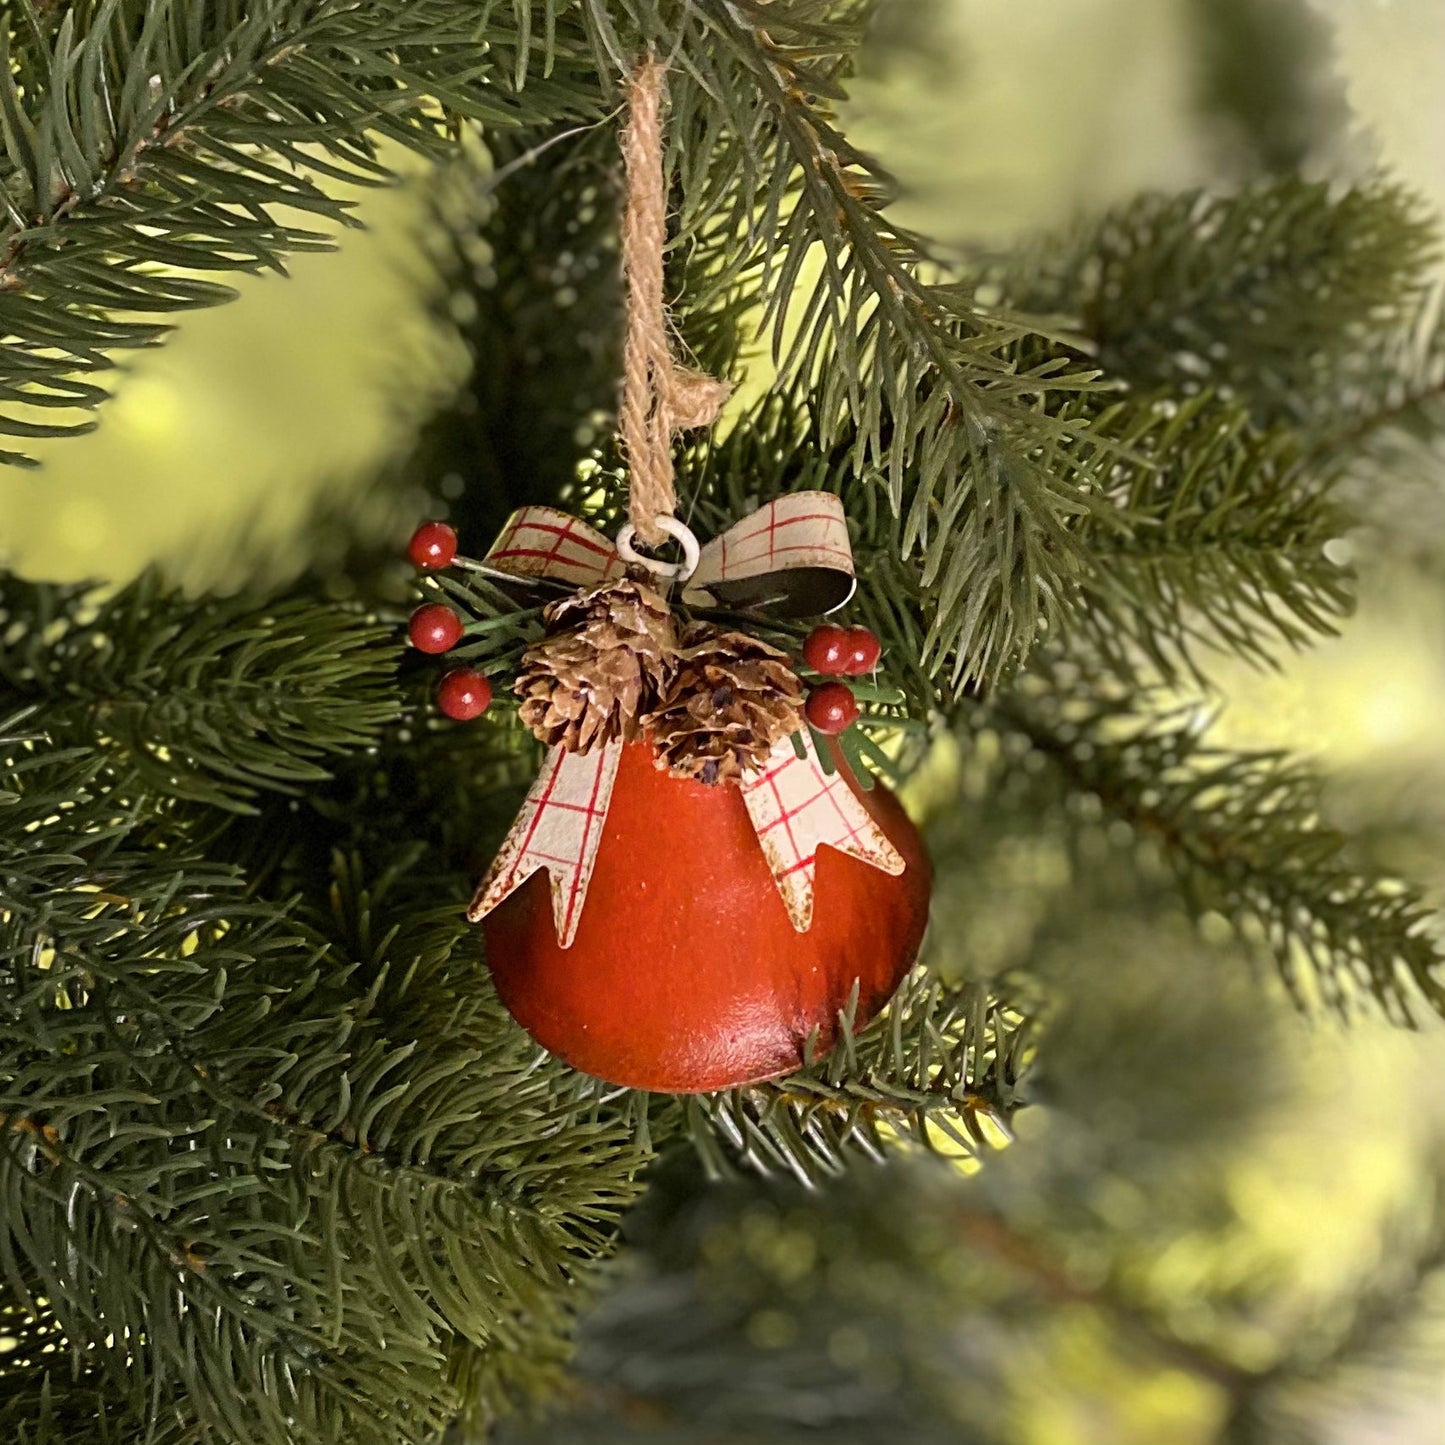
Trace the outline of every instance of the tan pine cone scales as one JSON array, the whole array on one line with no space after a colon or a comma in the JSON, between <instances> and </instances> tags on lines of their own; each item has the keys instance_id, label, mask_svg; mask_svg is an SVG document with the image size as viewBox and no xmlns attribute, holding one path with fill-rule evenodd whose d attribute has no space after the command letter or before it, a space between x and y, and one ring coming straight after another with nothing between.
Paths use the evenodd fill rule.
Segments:
<instances>
[{"instance_id":1,"label":"tan pine cone scales","mask_svg":"<svg viewBox=\"0 0 1445 1445\"><path fill-rule=\"evenodd\" d=\"M658 765L676 776L712 784L736 779L763 764L776 744L803 726L803 686L783 652L748 635L701 623L686 628L672 681L661 703L647 720L647 728L659 754Z\"/></svg>"},{"instance_id":2,"label":"tan pine cone scales","mask_svg":"<svg viewBox=\"0 0 1445 1445\"><path fill-rule=\"evenodd\" d=\"M521 699L520 720L545 744L580 753L617 739L629 742L639 735L644 717L657 704L671 677L678 651L678 630L664 598L645 585L629 579L597 587L551 604L542 614L549 634L525 652L514 689Z\"/></svg>"}]
</instances>

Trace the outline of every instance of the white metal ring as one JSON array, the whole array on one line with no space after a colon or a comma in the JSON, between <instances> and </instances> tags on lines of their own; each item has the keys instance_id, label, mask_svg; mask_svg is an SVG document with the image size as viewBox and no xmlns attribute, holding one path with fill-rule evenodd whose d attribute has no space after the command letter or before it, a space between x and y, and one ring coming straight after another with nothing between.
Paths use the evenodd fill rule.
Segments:
<instances>
[{"instance_id":1,"label":"white metal ring","mask_svg":"<svg viewBox=\"0 0 1445 1445\"><path fill-rule=\"evenodd\" d=\"M684 554L682 563L671 563L639 554L632 545L637 529L629 522L617 533L616 544L618 553L628 563L642 566L658 577L683 581L691 577L699 564L700 546L695 536L685 524L670 516L659 516L654 519L655 525L679 542Z\"/></svg>"}]
</instances>

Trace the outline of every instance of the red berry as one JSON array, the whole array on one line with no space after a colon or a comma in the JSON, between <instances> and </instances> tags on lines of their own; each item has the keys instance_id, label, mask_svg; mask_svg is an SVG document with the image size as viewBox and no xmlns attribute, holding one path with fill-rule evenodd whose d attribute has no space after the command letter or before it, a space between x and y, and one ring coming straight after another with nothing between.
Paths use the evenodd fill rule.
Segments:
<instances>
[{"instance_id":1,"label":"red berry","mask_svg":"<svg viewBox=\"0 0 1445 1445\"><path fill-rule=\"evenodd\" d=\"M435 654L445 652L455 645L462 635L463 625L458 614L445 604L431 603L418 607L412 614L409 624L409 635L412 645L424 653Z\"/></svg>"},{"instance_id":2,"label":"red berry","mask_svg":"<svg viewBox=\"0 0 1445 1445\"><path fill-rule=\"evenodd\" d=\"M828 735L841 734L857 720L861 712L851 689L843 682L829 682L818 686L810 692L805 705L805 714L810 725L819 732Z\"/></svg>"},{"instance_id":3,"label":"red berry","mask_svg":"<svg viewBox=\"0 0 1445 1445\"><path fill-rule=\"evenodd\" d=\"M865 627L854 627L846 631L845 662L840 671L846 675L854 676L869 673L877 666L881 653L881 645L877 636Z\"/></svg>"},{"instance_id":4,"label":"red berry","mask_svg":"<svg viewBox=\"0 0 1445 1445\"><path fill-rule=\"evenodd\" d=\"M437 570L449 566L456 556L458 540L454 529L446 523L438 521L428 521L419 526L413 535L408 546L409 557L415 566L424 570Z\"/></svg>"},{"instance_id":5,"label":"red berry","mask_svg":"<svg viewBox=\"0 0 1445 1445\"><path fill-rule=\"evenodd\" d=\"M840 626L825 624L814 628L805 641L803 649L804 660L808 667L821 674L836 676L844 673L850 652L849 632Z\"/></svg>"},{"instance_id":6,"label":"red berry","mask_svg":"<svg viewBox=\"0 0 1445 1445\"><path fill-rule=\"evenodd\" d=\"M442 713L453 720L470 721L484 713L492 702L493 688L486 676L470 668L457 668L445 674L437 686L437 702Z\"/></svg>"}]
</instances>

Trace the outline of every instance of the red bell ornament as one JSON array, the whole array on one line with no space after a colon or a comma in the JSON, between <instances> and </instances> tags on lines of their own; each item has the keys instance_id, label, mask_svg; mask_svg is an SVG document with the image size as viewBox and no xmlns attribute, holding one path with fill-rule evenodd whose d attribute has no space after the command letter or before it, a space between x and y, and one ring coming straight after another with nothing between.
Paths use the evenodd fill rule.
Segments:
<instances>
[{"instance_id":1,"label":"red bell ornament","mask_svg":"<svg viewBox=\"0 0 1445 1445\"><path fill-rule=\"evenodd\" d=\"M498 993L517 1021L543 1046L580 1070L618 1085L674 1093L713 1091L778 1077L800 1067L811 1037L826 1054L856 989L855 1028L882 1009L917 956L926 924L931 874L920 837L894 797L881 785L865 791L832 739L817 739L804 722L804 686L781 649L706 614L765 609L777 617L817 615L843 605L855 585L846 519L838 497L810 490L777 497L702 545L673 517L658 522L682 544L682 564L649 563L632 549L630 526L613 542L580 519L535 505L516 512L486 557L486 568L526 584L539 577L580 589L543 607L544 634L523 655L514 684L521 720L548 748L541 771L471 905ZM639 580L640 570L672 583L691 617L678 618L665 596Z\"/></svg>"},{"instance_id":2,"label":"red bell ornament","mask_svg":"<svg viewBox=\"0 0 1445 1445\"><path fill-rule=\"evenodd\" d=\"M880 785L864 791L832 744L835 777L857 800L905 865L895 874L828 846L816 850L810 926L799 932L760 840L764 838L737 785L707 785L659 771L650 741L623 745L586 896L569 946L559 942L554 903L555 875L537 872L483 917L487 959L500 996L517 1021L542 1045L583 1072L629 1087L678 1093L717 1090L783 1075L801 1065L807 1038L816 1028L820 1054L836 1042L839 1014L858 985L855 1026L861 1027L883 1007L916 957L927 922L931 872L920 836L895 797Z\"/></svg>"},{"instance_id":3,"label":"red bell ornament","mask_svg":"<svg viewBox=\"0 0 1445 1445\"><path fill-rule=\"evenodd\" d=\"M626 209L622 228L629 336L661 337L644 367L626 367L618 425L631 472L627 522L612 541L581 518L536 505L515 511L481 566L520 593L551 592L513 683L519 719L547 749L540 773L467 911L481 925L499 997L538 1043L579 1069L621 1086L678 1093L720 1090L784 1075L802 1064L810 1040L829 1050L852 997L855 1028L881 1010L915 957L925 931L931 873L918 834L886 789L863 790L833 740L817 741L805 721L804 685L781 649L746 626L826 616L848 603L857 580L841 498L814 489L779 494L702 545L676 514L672 432L711 423L729 393L726 384L671 363L660 287L663 235L651 223L666 201L660 109L664 67L647 56L628 80L628 103L645 121L625 127ZM804 646L811 665L826 676L877 663L876 639L825 628ZM682 553L677 561L650 554L665 537Z\"/></svg>"}]
</instances>

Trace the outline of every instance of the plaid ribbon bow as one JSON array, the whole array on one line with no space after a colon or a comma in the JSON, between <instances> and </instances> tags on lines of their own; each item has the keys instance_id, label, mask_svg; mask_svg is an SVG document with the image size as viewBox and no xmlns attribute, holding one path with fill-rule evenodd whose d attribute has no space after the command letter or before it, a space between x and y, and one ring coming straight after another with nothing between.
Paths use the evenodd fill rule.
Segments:
<instances>
[{"instance_id":1,"label":"plaid ribbon bow","mask_svg":"<svg viewBox=\"0 0 1445 1445\"><path fill-rule=\"evenodd\" d=\"M856 581L842 502L829 492L807 491L785 495L754 512L702 547L697 567L682 589L683 601L693 607L766 608L770 616L795 618L834 610L850 598ZM825 772L806 727L800 733L802 757L789 737L779 742L761 768L738 784L752 823L794 928L803 933L812 925L816 852L825 844L896 876L906 864L838 771ZM566 949L575 937L605 823L623 744L616 741L581 754L553 748L467 913L478 921L541 868L549 873L558 941ZM623 577L627 566L613 542L580 519L550 508L533 506L515 511L484 560L488 569L505 579L591 587Z\"/></svg>"}]
</instances>

